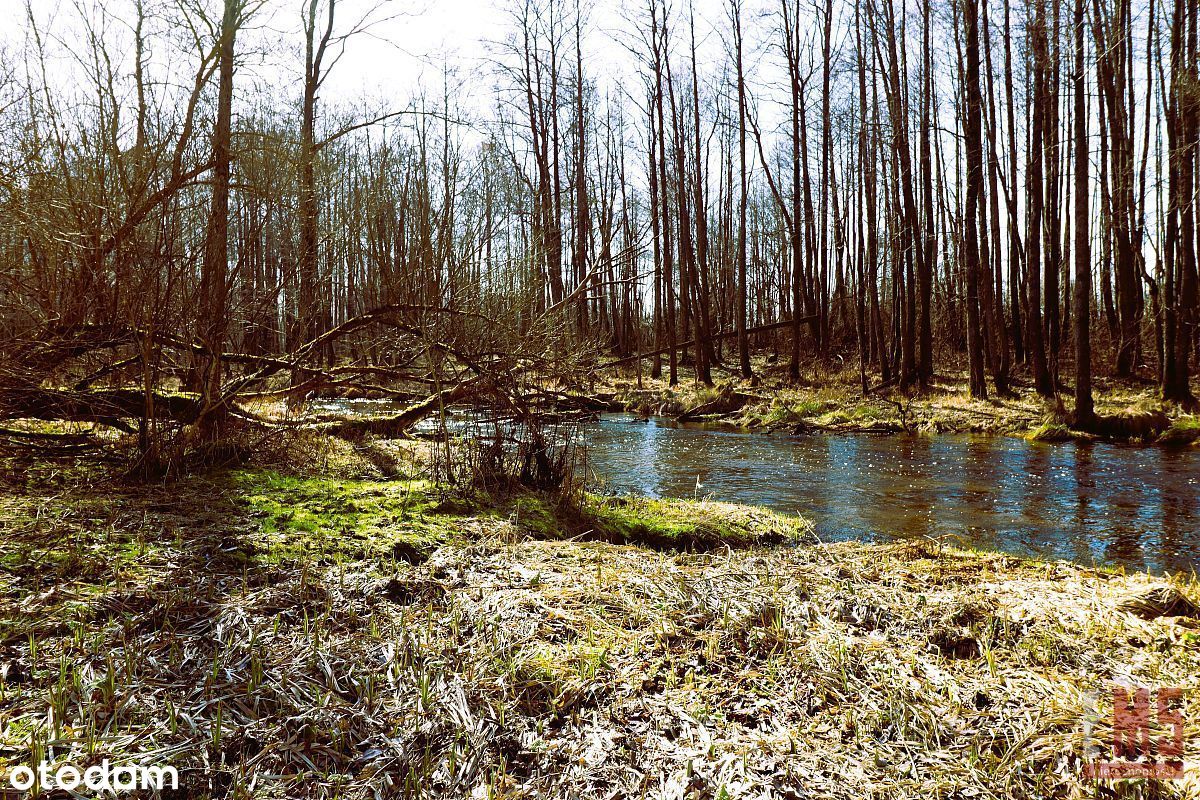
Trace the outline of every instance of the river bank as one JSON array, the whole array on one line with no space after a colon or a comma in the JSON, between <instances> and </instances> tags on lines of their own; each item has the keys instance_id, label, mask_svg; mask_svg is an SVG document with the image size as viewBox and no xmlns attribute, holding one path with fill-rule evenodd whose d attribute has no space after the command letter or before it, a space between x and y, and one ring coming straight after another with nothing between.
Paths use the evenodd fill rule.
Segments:
<instances>
[{"instance_id":1,"label":"river bank","mask_svg":"<svg viewBox=\"0 0 1200 800\"><path fill-rule=\"evenodd\" d=\"M634 375L610 376L597 384L596 393L613 407L644 415L658 415L764 433L970 433L1019 436L1044 441L1104 439L1137 443L1189 446L1200 440L1200 419L1158 399L1157 387L1146 383L1097 379L1095 395L1096 414L1107 423L1100 432L1084 432L1070 427L1071 396L1067 392L1054 402L1038 396L1031 387L1015 382L1012 394L980 400L969 397L965 375L953 371L937 375L927 391L903 393L888 389L864 394L856 370L846 369L821 374L820 380L792 385L764 362L757 374L767 376L746 381L727 374L711 388L687 379L672 387L665 379Z\"/></svg>"},{"instance_id":2,"label":"river bank","mask_svg":"<svg viewBox=\"0 0 1200 800\"><path fill-rule=\"evenodd\" d=\"M26 763L31 741L58 760L84 764L133 755L179 767L190 797L515 797L588 796L691 798L773 797L1078 797L1094 789L1083 775L1087 747L1111 742L1106 687L1113 680L1193 688L1200 671L1200 584L956 550L926 541L887 545L805 543L808 528L798 519L727 504L587 501L566 509L535 493L498 498L448 491L413 474L397 480L363 479L370 466L338 442L304 460L304 471L256 467L154 487L121 485L93 464L64 462L35 468L6 462L0 544L0 765ZM1187 694L1188 760L1199 757L1195 696ZM1185 797L1197 790L1196 775L1161 785L1162 797Z\"/></svg>"}]
</instances>

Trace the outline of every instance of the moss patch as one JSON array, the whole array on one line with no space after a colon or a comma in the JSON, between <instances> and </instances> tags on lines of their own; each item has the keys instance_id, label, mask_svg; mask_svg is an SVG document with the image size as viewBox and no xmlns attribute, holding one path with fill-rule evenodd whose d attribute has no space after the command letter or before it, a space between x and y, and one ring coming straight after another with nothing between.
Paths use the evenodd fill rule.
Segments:
<instances>
[{"instance_id":1,"label":"moss patch","mask_svg":"<svg viewBox=\"0 0 1200 800\"><path fill-rule=\"evenodd\" d=\"M788 517L766 509L708 501L602 497L588 494L574 504L532 491L497 498L468 491L452 491L425 481L374 481L290 476L264 470L246 470L230 474L237 501L257 523L255 543L263 558L274 562L306 556L339 559L394 556L411 561L440 544L466 541L479 532L480 525L494 531L508 524L523 538L553 539L582 538L643 545L659 549L706 550L725 545L736 547L804 540L812 527L800 517Z\"/></svg>"},{"instance_id":2,"label":"moss patch","mask_svg":"<svg viewBox=\"0 0 1200 800\"><path fill-rule=\"evenodd\" d=\"M258 522L265 553L272 560L294 557L303 553L350 558L392 555L409 561L437 545L461 537L463 515L474 510L472 504L438 489L424 480L375 481L291 476L264 470L248 470L232 473L230 479L237 492L237 499Z\"/></svg>"},{"instance_id":3,"label":"moss patch","mask_svg":"<svg viewBox=\"0 0 1200 800\"><path fill-rule=\"evenodd\" d=\"M1045 422L1028 432L1025 438L1031 441L1053 443L1077 440L1085 440L1089 438L1085 433L1072 429L1066 424L1055 422Z\"/></svg>"},{"instance_id":4,"label":"moss patch","mask_svg":"<svg viewBox=\"0 0 1200 800\"><path fill-rule=\"evenodd\" d=\"M759 544L777 544L811 538L811 524L799 517L788 517L766 509L721 502L622 497L618 498L591 498L584 513L595 520L600 531L609 539L649 546L697 550L711 549L723 545L741 547Z\"/></svg>"},{"instance_id":5,"label":"moss patch","mask_svg":"<svg viewBox=\"0 0 1200 800\"><path fill-rule=\"evenodd\" d=\"M1166 445L1179 446L1191 445L1200 440L1200 417L1189 415L1176 419L1167 430L1158 437L1158 443Z\"/></svg>"}]
</instances>

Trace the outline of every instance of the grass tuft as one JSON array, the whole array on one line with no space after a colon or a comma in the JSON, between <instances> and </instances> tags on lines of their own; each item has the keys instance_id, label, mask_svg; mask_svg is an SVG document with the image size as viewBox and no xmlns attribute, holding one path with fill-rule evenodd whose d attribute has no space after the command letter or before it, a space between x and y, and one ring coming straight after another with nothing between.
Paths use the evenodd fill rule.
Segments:
<instances>
[{"instance_id":1,"label":"grass tuft","mask_svg":"<svg viewBox=\"0 0 1200 800\"><path fill-rule=\"evenodd\" d=\"M1194 444L1200 440L1200 417L1189 415L1180 417L1172 422L1171 426L1158 437L1157 442L1161 444L1175 446L1185 446Z\"/></svg>"}]
</instances>

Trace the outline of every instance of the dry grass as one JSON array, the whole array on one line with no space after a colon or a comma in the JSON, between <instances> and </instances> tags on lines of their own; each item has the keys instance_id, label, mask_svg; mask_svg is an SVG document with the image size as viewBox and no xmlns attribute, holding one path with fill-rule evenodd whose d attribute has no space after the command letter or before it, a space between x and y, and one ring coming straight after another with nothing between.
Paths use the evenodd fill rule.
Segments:
<instances>
[{"instance_id":1,"label":"dry grass","mask_svg":"<svg viewBox=\"0 0 1200 800\"><path fill-rule=\"evenodd\" d=\"M1088 434L1066 431L1071 396L1064 393L1057 402L1041 398L1028 386L1018 385L1010 396L992 396L985 400L970 398L964 372L939 373L926 392L901 393L893 388L863 396L857 366L808 365L800 386L789 385L778 361L769 363L761 357L755 361L756 380L749 382L725 375L715 391L694 383L690 374L673 388L665 380L643 377L640 387L628 378L613 379L609 388L615 400L636 413L676 416L717 395L721 389L748 394L753 400L733 411L704 418L709 422L719 422L745 429L771 431L848 433L853 432L938 434L942 433L1009 434L1047 441L1092 438ZM1094 409L1100 418L1108 420L1109 438L1146 442L1156 441L1169 415L1172 429L1163 434L1162 444L1190 446L1198 440L1196 418L1180 414L1177 408L1164 407L1153 385L1097 380Z\"/></svg>"},{"instance_id":2,"label":"dry grass","mask_svg":"<svg viewBox=\"0 0 1200 800\"><path fill-rule=\"evenodd\" d=\"M931 544L802 546L688 554L601 543L533 538L517 519L466 513L455 526L460 536L413 564L362 547L278 547L231 482L197 479L162 489L127 490L68 471L11 489L3 499L0 559L0 764L16 765L45 753L60 761L87 765L109 756L178 765L190 797L646 797L651 798L1082 797L1095 789L1080 777L1090 719L1096 742L1106 742L1104 690L1110 680L1198 689L1200 630L1192 619L1155 617L1154 601L1128 602L1153 588L1200 603L1198 584L942 550ZM1189 694L1189 759L1200 757L1196 694ZM1197 796L1196 774L1159 788L1165 797Z\"/></svg>"}]
</instances>

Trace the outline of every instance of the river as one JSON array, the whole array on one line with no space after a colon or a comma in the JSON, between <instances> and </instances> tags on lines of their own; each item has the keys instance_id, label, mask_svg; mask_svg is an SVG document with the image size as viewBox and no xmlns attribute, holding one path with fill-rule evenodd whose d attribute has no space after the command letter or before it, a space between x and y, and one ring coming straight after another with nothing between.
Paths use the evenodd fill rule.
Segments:
<instances>
[{"instance_id":1,"label":"river","mask_svg":"<svg viewBox=\"0 0 1200 800\"><path fill-rule=\"evenodd\" d=\"M821 539L884 541L908 537L934 537L962 546L1155 572L1200 571L1200 449L1096 443L1041 443L1008 436L946 435L929 436L850 434L797 436L733 431L629 414L605 414L599 421L582 423L589 483L602 491L674 498L698 497L764 506L786 513L797 513L814 522ZM387 401L332 401L319 403L319 410L349 414L376 413L398 407Z\"/></svg>"},{"instance_id":2,"label":"river","mask_svg":"<svg viewBox=\"0 0 1200 800\"><path fill-rule=\"evenodd\" d=\"M923 436L854 434L793 436L725 431L619 414L585 425L588 470L593 481L608 491L675 498L702 497L763 506L808 517L824 540L856 539L882 541L903 537L937 537L957 545L1161 572L1200 569L1200 450L1133 446L1104 443L1037 443L1014 437L953 435Z\"/></svg>"}]
</instances>

